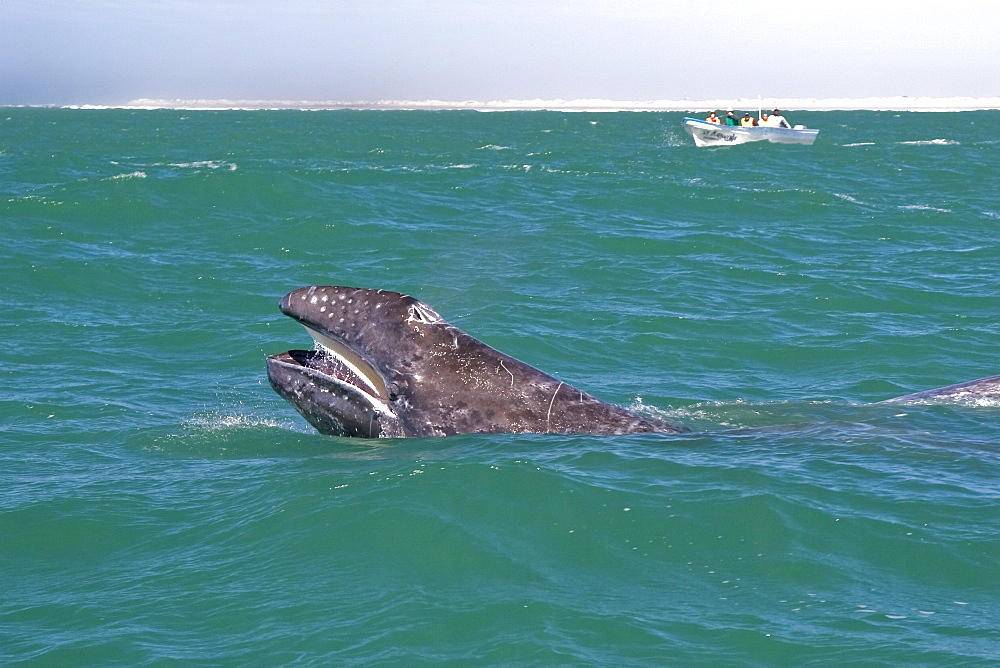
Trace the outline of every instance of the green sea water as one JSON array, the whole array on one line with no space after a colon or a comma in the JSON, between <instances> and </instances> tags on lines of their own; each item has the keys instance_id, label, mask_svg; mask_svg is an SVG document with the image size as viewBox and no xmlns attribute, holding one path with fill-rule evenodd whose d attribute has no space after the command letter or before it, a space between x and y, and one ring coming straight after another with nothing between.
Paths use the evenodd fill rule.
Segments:
<instances>
[{"instance_id":1,"label":"green sea water","mask_svg":"<svg viewBox=\"0 0 1000 668\"><path fill-rule=\"evenodd\" d=\"M6 108L0 116L0 663L35 665L996 665L1000 660L1000 408L992 401L923 405L877 404L893 396L1000 373L1000 113L790 112L790 121L821 129L816 145L694 148L675 113L97 110ZM412 293L473 336L589 392L692 430L687 434L623 436L489 435L374 441L320 436L268 387L264 356L309 345L308 335L276 309L282 294L308 284L351 285Z\"/></svg>"}]
</instances>

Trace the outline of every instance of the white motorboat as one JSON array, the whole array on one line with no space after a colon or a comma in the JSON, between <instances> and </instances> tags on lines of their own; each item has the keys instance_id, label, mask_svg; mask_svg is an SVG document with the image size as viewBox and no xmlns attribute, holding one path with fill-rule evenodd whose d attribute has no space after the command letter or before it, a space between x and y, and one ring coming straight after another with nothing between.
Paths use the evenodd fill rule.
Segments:
<instances>
[{"instance_id":1,"label":"white motorboat","mask_svg":"<svg viewBox=\"0 0 1000 668\"><path fill-rule=\"evenodd\" d=\"M812 145L820 130L797 125L792 128L785 128L770 126L727 126L693 118L686 117L682 120L684 128L693 138L697 146L712 146L740 144L757 141L766 141L777 143Z\"/></svg>"}]
</instances>

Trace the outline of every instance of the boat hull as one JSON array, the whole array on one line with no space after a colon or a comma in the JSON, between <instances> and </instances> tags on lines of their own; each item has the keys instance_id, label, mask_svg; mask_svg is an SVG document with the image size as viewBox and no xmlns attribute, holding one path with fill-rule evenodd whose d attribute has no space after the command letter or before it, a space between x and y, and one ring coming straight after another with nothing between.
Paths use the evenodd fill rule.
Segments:
<instances>
[{"instance_id":1,"label":"boat hull","mask_svg":"<svg viewBox=\"0 0 1000 668\"><path fill-rule=\"evenodd\" d=\"M806 128L784 128L765 126L757 126L749 127L720 125L692 118L684 118L683 123L684 128L693 138L697 146L713 146L741 144L758 141L767 141L775 143L812 145L817 137L819 130Z\"/></svg>"}]
</instances>

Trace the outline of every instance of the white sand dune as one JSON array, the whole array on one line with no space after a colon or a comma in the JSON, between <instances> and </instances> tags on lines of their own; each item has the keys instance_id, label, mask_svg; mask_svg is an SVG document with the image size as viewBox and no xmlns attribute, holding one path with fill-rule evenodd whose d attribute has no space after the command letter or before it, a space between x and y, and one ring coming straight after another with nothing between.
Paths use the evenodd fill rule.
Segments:
<instances>
[{"instance_id":1,"label":"white sand dune","mask_svg":"<svg viewBox=\"0 0 1000 668\"><path fill-rule=\"evenodd\" d=\"M383 110L404 109L449 110L466 109L488 111L529 110L590 111L679 111L702 112L714 109L756 110L760 106L767 110L776 107L785 110L882 110L905 111L951 111L1000 109L1000 97L984 98L962 97L920 97L897 96L873 98L745 98L728 99L628 101L596 99L554 100L451 101L435 100L323 101L267 100L190 100L136 99L122 106L130 108L219 109L344 109Z\"/></svg>"}]
</instances>

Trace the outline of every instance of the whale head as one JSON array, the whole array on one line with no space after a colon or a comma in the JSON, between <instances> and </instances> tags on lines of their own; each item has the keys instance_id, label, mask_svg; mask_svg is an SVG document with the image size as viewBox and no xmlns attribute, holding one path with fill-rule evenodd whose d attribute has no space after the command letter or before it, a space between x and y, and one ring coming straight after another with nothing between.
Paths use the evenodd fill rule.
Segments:
<instances>
[{"instance_id":1,"label":"whale head","mask_svg":"<svg viewBox=\"0 0 1000 668\"><path fill-rule=\"evenodd\" d=\"M266 358L270 385L322 433L368 437L440 436L464 433L627 433L649 431L680 431L670 425L641 416L588 395L520 361L499 352L445 321L434 309L416 298L390 291L330 286L309 286L294 290L280 300L280 310L303 325L316 343L312 350L292 350Z\"/></svg>"}]
</instances>

